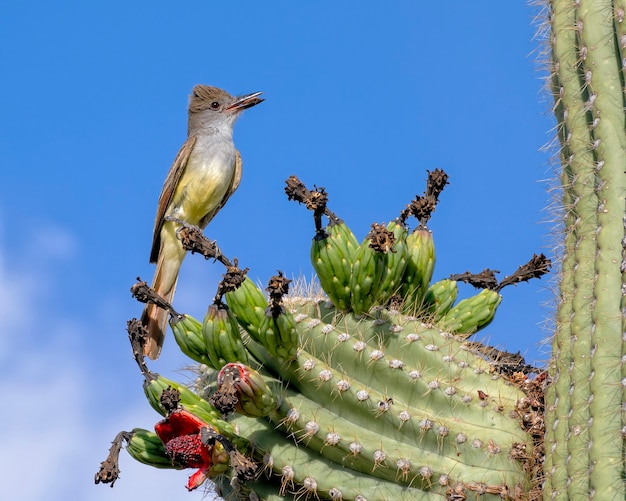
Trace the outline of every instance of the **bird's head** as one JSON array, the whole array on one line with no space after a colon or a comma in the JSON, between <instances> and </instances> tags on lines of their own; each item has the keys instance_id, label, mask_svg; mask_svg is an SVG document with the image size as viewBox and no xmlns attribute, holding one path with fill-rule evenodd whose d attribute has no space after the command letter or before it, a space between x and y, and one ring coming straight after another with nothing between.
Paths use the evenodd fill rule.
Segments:
<instances>
[{"instance_id":1,"label":"bird's head","mask_svg":"<svg viewBox=\"0 0 626 501\"><path fill-rule=\"evenodd\" d=\"M236 119L243 110L254 106L264 101L260 96L263 92L257 92L241 96L233 96L220 88L203 85L197 85L193 88L189 103L189 121L190 127L193 125L207 127L232 127Z\"/></svg>"}]
</instances>

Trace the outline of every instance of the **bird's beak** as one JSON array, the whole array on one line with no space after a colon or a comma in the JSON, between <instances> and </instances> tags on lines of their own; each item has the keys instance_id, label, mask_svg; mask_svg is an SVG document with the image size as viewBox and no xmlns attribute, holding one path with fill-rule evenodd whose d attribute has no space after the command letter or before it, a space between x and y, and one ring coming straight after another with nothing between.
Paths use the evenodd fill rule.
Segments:
<instances>
[{"instance_id":1,"label":"bird's beak","mask_svg":"<svg viewBox=\"0 0 626 501\"><path fill-rule=\"evenodd\" d=\"M261 92L256 92L254 93L238 97L230 104L224 108L224 111L235 112L241 111L248 108L252 107L264 101L264 99L258 97L263 93Z\"/></svg>"}]
</instances>

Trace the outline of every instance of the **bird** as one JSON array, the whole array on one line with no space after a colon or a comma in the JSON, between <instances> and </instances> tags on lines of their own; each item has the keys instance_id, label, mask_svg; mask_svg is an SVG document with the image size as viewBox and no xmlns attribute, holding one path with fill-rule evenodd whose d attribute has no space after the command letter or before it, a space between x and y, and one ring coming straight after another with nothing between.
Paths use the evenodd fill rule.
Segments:
<instances>
[{"instance_id":1,"label":"bird","mask_svg":"<svg viewBox=\"0 0 626 501\"><path fill-rule=\"evenodd\" d=\"M260 96L262 91L240 96L233 96L220 88L204 85L196 85L192 90L188 107L188 137L178 152L166 177L158 202L150 258L150 262L157 264L151 288L169 303L172 303L180 268L186 253L176 234L177 230L181 227L179 221L202 228L207 226L239 186L242 172L242 158L234 145L232 136L234 123L243 111L264 101ZM153 304L147 304L140 320L147 330L147 336L143 354L154 360L160 356L167 326L169 312Z\"/></svg>"}]
</instances>

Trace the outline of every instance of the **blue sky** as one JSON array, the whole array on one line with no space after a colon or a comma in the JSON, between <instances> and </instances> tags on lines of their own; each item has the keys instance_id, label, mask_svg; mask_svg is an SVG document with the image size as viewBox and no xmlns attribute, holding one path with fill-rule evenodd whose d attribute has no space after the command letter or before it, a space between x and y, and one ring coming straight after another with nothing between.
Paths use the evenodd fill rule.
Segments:
<instances>
[{"instance_id":1,"label":"blue sky","mask_svg":"<svg viewBox=\"0 0 626 501\"><path fill-rule=\"evenodd\" d=\"M126 320L142 312L127 291L137 275L150 281L154 269L148 262L156 201L169 166L186 135L186 97L197 82L219 86L236 95L261 90L267 101L245 113L236 125L235 142L245 161L242 185L205 233L218 240L224 252L249 268L251 277L264 282L279 268L289 276L312 276L307 254L314 228L309 213L284 197L283 182L290 174L329 190L329 205L362 239L372 222L390 221L423 188L427 169L443 168L451 178L430 225L438 248L435 280L468 270L478 272L489 266L509 275L535 252L553 253L549 184L541 181L553 177L549 154L540 150L552 137L553 120L536 59L534 11L522 2L385 2L195 2L66 2L12 2L2 6L0 41L4 72L0 85L0 156L2 160L0 209L0 380L6 409L0 430L0 498L25 500L120 500L172 495L200 500L201 494L185 493L186 472L153 471L122 456L122 477L113 489L93 485L93 477L116 431L137 426L149 428L159 419L142 397L141 378L131 358L125 330ZM539 344L549 333L540 326L550 316L551 282L546 279L503 290L504 299L495 321L484 332L491 342L510 351L521 351L532 363L547 359ZM223 269L194 255L184 262L175 303L177 309L202 318ZM169 335L161 358L150 366L154 371L184 379L180 369L187 364Z\"/></svg>"}]
</instances>

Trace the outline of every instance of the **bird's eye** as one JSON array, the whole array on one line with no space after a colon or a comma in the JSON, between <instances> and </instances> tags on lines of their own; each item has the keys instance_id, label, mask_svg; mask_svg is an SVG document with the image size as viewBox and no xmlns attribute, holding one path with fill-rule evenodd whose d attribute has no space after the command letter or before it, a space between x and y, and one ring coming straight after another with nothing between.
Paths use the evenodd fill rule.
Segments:
<instances>
[{"instance_id":1,"label":"bird's eye","mask_svg":"<svg viewBox=\"0 0 626 501\"><path fill-rule=\"evenodd\" d=\"M217 109L221 106L220 105L217 101L213 101L215 102L212 102L210 106L211 106L212 109Z\"/></svg>"}]
</instances>

